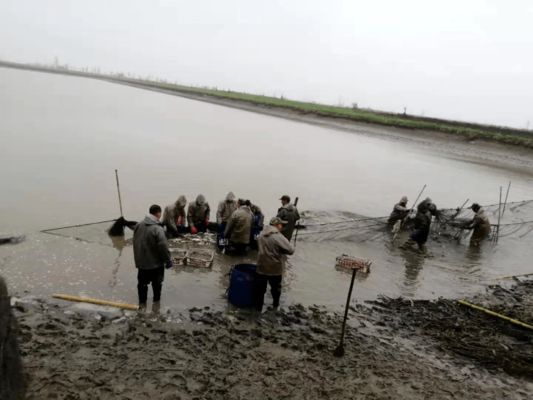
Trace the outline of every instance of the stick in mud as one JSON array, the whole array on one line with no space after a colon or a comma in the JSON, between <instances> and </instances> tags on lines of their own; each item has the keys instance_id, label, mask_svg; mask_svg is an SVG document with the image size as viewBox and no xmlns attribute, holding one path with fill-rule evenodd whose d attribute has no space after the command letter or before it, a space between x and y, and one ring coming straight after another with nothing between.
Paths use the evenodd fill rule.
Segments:
<instances>
[{"instance_id":1,"label":"stick in mud","mask_svg":"<svg viewBox=\"0 0 533 400\"><path fill-rule=\"evenodd\" d=\"M510 189L511 185L511 181L509 181L508 186L506 193L505 199L503 207L503 209L501 217L503 218L504 212L505 214L506 206Z\"/></svg>"},{"instance_id":2,"label":"stick in mud","mask_svg":"<svg viewBox=\"0 0 533 400\"><path fill-rule=\"evenodd\" d=\"M119 183L118 171L119 170L115 169L116 182L118 195L120 211L121 217L123 217L123 209L122 205L120 188Z\"/></svg>"},{"instance_id":3,"label":"stick in mud","mask_svg":"<svg viewBox=\"0 0 533 400\"><path fill-rule=\"evenodd\" d=\"M344 340L346 324L348 315L349 307L350 302L356 274L356 268L352 269L352 274L350 286L347 299L344 316L341 333L340 341L338 347L334 350L333 355L337 357L341 357L345 355L344 346Z\"/></svg>"}]
</instances>

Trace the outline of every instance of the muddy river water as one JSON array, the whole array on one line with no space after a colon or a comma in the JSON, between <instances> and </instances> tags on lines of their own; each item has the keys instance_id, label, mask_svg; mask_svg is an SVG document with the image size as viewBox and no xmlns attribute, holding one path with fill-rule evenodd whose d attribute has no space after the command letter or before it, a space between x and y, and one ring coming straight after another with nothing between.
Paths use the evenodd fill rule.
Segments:
<instances>
[{"instance_id":1,"label":"muddy river water","mask_svg":"<svg viewBox=\"0 0 533 400\"><path fill-rule=\"evenodd\" d=\"M184 193L190 201L203 192L213 209L229 190L261 206L268 219L276 213L282 193L300 197L299 210L350 212L372 217L385 216L404 193L413 201L422 186L427 183L426 193L441 207L457 207L468 198L484 204L498 203L499 187L512 180L509 202L533 198L533 172L505 169L450 157L441 152L442 141L429 149L408 142L342 131L90 79L0 68L0 182L2 189L0 205L0 235L26 234L24 243L0 246L0 273L6 277L13 293L47 295L57 292L136 302L136 276L131 247L114 244L103 232L105 224L85 228L81 234L87 241L41 233L42 229L111 219L119 216L114 170L119 169L125 217L140 221L151 203L168 204ZM380 294L416 298L457 297L479 291L496 276L531 272L533 235L502 237L497 245L486 244L481 252L473 254L464 243L444 246L438 241L429 241L430 257L422 257L397 249L386 236L363 241L342 237L306 238L303 233L285 276L284 303L342 305L350 276L334 268L335 256L345 253L373 259L372 274L356 283L355 296L357 300L373 298ZM162 299L166 307L224 306L228 269L236 260L218 255L212 270L178 269L167 272ZM519 214L521 220L533 219L533 211ZM510 211L506 216L508 222L518 217Z\"/></svg>"}]
</instances>

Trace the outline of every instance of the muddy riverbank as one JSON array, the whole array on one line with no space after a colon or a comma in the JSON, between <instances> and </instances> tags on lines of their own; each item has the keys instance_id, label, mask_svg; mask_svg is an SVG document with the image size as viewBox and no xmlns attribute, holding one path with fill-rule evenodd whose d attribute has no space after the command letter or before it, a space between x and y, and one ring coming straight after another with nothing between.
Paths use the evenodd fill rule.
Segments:
<instances>
[{"instance_id":1,"label":"muddy riverbank","mask_svg":"<svg viewBox=\"0 0 533 400\"><path fill-rule=\"evenodd\" d=\"M103 398L126 399L241 399L245 398L268 399L344 399L349 398L382 399L445 399L458 398L481 399L527 399L533 388L530 360L533 356L532 333L510 327L485 315L455 307L447 300L432 302L383 299L370 305L354 305L347 334L345 358L335 358L331 351L336 347L341 316L318 306L303 307L295 304L276 313L266 312L261 317L236 310L213 311L208 308L193 308L183 315L157 311L144 314L126 313L83 305L67 306L30 299L14 300L21 333L20 340L25 366L30 379L29 399L86 399ZM513 289L497 287L471 300L532 323L530 304L533 300L533 283L518 283Z\"/></svg>"}]
</instances>

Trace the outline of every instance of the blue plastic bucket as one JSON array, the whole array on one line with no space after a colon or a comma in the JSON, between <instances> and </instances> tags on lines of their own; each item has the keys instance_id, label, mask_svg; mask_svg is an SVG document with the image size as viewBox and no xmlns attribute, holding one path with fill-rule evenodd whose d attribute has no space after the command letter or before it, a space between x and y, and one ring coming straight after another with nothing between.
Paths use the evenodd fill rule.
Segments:
<instances>
[{"instance_id":1,"label":"blue plastic bucket","mask_svg":"<svg viewBox=\"0 0 533 400\"><path fill-rule=\"evenodd\" d=\"M253 297L254 283L256 271L256 264L237 264L232 269L230 277L230 284L228 290L228 299L231 304L241 308L248 308L253 306Z\"/></svg>"}]
</instances>

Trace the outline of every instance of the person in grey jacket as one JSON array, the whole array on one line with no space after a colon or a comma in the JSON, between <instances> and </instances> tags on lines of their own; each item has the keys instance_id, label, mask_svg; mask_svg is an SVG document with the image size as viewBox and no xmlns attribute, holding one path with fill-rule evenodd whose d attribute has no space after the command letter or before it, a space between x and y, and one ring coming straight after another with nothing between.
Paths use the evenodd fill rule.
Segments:
<instances>
[{"instance_id":1,"label":"person in grey jacket","mask_svg":"<svg viewBox=\"0 0 533 400\"><path fill-rule=\"evenodd\" d=\"M185 196L180 195L175 203L170 205L165 208L163 215L163 225L167 228L167 237L177 237L181 233L185 233L186 231L185 224L186 226L186 215L185 208L187 201Z\"/></svg>"},{"instance_id":2,"label":"person in grey jacket","mask_svg":"<svg viewBox=\"0 0 533 400\"><path fill-rule=\"evenodd\" d=\"M226 249L226 253L230 253L236 255L246 255L247 247L250 241L250 236L252 221L252 212L246 204L245 200L239 199L237 203L238 205L238 209L234 211L228 221L224 234L230 244Z\"/></svg>"},{"instance_id":3,"label":"person in grey jacket","mask_svg":"<svg viewBox=\"0 0 533 400\"><path fill-rule=\"evenodd\" d=\"M219 203L217 211L217 245L220 250L223 250L227 243L227 239L224 234L226 229L227 223L234 211L238 209L237 201L235 200L235 196L233 192L229 192L224 200Z\"/></svg>"},{"instance_id":4,"label":"person in grey jacket","mask_svg":"<svg viewBox=\"0 0 533 400\"><path fill-rule=\"evenodd\" d=\"M258 254L256 276L254 282L254 308L261 313L264 302L264 296L268 283L271 289L271 293L273 298L273 308L279 307L281 291L282 276L285 266L287 255L293 254L295 249L282 233L283 226L288 222L275 217L270 220L270 225L265 227L258 238Z\"/></svg>"},{"instance_id":5,"label":"person in grey jacket","mask_svg":"<svg viewBox=\"0 0 533 400\"><path fill-rule=\"evenodd\" d=\"M282 233L288 240L290 242L297 222L300 218L297 208L290 202L291 200L288 195L283 195L280 199L283 207L279 207L277 217L284 221L288 222L283 226Z\"/></svg>"},{"instance_id":6,"label":"person in grey jacket","mask_svg":"<svg viewBox=\"0 0 533 400\"><path fill-rule=\"evenodd\" d=\"M188 208L187 219L191 234L196 234L199 232L206 232L208 225L209 225L210 209L209 203L205 199L204 195L199 194L194 202L190 203Z\"/></svg>"},{"instance_id":7,"label":"person in grey jacket","mask_svg":"<svg viewBox=\"0 0 533 400\"><path fill-rule=\"evenodd\" d=\"M152 284L154 304L160 301L162 285L164 278L164 269L172 266L171 256L169 251L168 244L163 227L160 222L161 214L161 207L157 205L152 205L149 210L149 215L141 222L137 224L134 230L133 241L134 259L136 268L138 269L138 287L139 306L142 308L146 306L148 290L148 284Z\"/></svg>"}]
</instances>

